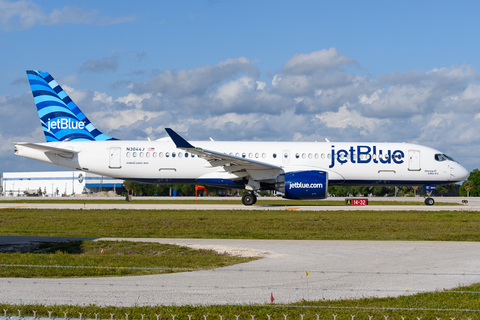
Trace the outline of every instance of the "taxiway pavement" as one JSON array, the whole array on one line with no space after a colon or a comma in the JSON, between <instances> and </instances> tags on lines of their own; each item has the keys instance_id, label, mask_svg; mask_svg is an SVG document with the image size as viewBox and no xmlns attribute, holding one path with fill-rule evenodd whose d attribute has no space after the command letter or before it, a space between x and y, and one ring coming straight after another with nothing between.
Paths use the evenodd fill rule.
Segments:
<instances>
[{"instance_id":1,"label":"taxiway pavement","mask_svg":"<svg viewBox=\"0 0 480 320\"><path fill-rule=\"evenodd\" d=\"M93 278L47 279L0 278L0 302L19 304L90 304L120 306L145 305L195 305L268 303L272 293L276 303L288 303L301 300L331 299L396 296L438 290L480 282L480 243L471 242L359 241L223 240L209 239L127 239L135 241L147 241L185 245L219 246L266 251L270 253L266 258L238 265L210 270L148 276ZM36 241L35 237L0 237L0 244L15 241Z\"/></svg>"}]
</instances>

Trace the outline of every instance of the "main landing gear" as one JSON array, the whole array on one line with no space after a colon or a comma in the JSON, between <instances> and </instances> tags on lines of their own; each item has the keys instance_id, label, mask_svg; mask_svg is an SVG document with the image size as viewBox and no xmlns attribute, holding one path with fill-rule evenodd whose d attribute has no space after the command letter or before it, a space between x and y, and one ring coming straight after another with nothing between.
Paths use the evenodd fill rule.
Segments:
<instances>
[{"instance_id":1,"label":"main landing gear","mask_svg":"<svg viewBox=\"0 0 480 320\"><path fill-rule=\"evenodd\" d=\"M256 203L257 199L256 195L254 193L248 192L249 193L245 193L242 197L242 203L247 206L248 206L252 205Z\"/></svg>"}]
</instances>

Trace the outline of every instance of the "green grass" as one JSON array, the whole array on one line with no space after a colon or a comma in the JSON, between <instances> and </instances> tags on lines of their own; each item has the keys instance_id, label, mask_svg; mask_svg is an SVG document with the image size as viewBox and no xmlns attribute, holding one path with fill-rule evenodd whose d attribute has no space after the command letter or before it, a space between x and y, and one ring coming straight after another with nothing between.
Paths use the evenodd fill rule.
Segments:
<instances>
[{"instance_id":1,"label":"green grass","mask_svg":"<svg viewBox=\"0 0 480 320\"><path fill-rule=\"evenodd\" d=\"M130 202L127 202L123 199L97 199L99 200L85 198L75 199L76 198L64 199L39 199L25 198L20 200L1 200L0 203L49 203L102 204L130 204L133 206L136 204L195 204L195 200L183 200L179 199L171 200L148 200L136 199ZM289 206L334 206L345 205L345 201L341 200L309 200L295 200L259 198L256 205ZM376 200L372 201L369 201L369 205L412 205L419 206L424 205L424 201L407 201ZM241 205L241 197L236 198L229 198L224 200L220 200L204 198L199 198L197 202L199 204L236 204ZM442 202L438 200L435 205L457 206L462 204L447 202Z\"/></svg>"},{"instance_id":2,"label":"green grass","mask_svg":"<svg viewBox=\"0 0 480 320\"><path fill-rule=\"evenodd\" d=\"M135 275L144 275L186 271L180 269L204 269L217 268L255 260L254 258L231 257L226 255L221 255L211 250L196 250L185 247L167 244L151 243L141 243L126 241L73 241L60 243L44 243L27 253L0 253L0 260L2 264L15 265L60 266L84 266L88 268L19 267L0 267L0 277L49 278L74 277L118 276ZM154 269L128 269L128 267L147 268L173 268L164 270ZM111 267L109 269L87 267Z\"/></svg>"},{"instance_id":3,"label":"green grass","mask_svg":"<svg viewBox=\"0 0 480 320\"><path fill-rule=\"evenodd\" d=\"M305 320L316 320L319 313L321 319L332 320L335 313L338 320L352 320L351 315L356 315L355 320L368 320L368 316L372 316L376 320L395 319L399 320L403 317L408 320L415 320L419 317L423 320L450 319L478 319L480 315L480 301L479 297L480 283L472 286L457 288L453 290L418 294L393 298L371 298L343 300L324 300L308 302L304 301L288 305L276 305L272 304L260 305L247 305L225 306L221 305L203 306L144 306L122 307L102 307L94 305L80 306L55 305L51 306L39 305L18 305L0 304L0 310L6 309L9 316L18 315L18 309L23 316L33 316L33 310L37 311L37 317L48 317L48 311L52 311L52 318L63 318L66 311L69 318L79 318L79 312L83 313L81 318L95 318L95 312L99 318L110 319L110 314L114 314L114 319L126 319L125 314L129 314L129 319L141 319L143 314L145 319L155 320L158 313L161 320L171 320L173 314L177 320L188 320L188 315L192 315L192 320L204 320L203 315L212 320L220 319L220 315L226 320L235 320L238 314L240 320L251 320L253 314L256 319L267 320L267 315L271 315L271 320L283 320L285 314L290 319L300 320L303 313ZM442 309L445 311L419 310L390 310L393 308L411 309ZM478 310L473 312L463 311L446 311L448 309L458 310L463 309ZM464 291L462 293L451 291ZM344 307L351 309L340 309ZM382 310L378 308L389 308Z\"/></svg>"},{"instance_id":4,"label":"green grass","mask_svg":"<svg viewBox=\"0 0 480 320\"><path fill-rule=\"evenodd\" d=\"M0 235L83 237L110 237L183 238L275 239L342 240L424 240L447 241L480 241L480 213L464 211L455 212L405 211L295 211L217 210L213 211L203 210L131 210L35 209L1 209L0 214Z\"/></svg>"}]
</instances>

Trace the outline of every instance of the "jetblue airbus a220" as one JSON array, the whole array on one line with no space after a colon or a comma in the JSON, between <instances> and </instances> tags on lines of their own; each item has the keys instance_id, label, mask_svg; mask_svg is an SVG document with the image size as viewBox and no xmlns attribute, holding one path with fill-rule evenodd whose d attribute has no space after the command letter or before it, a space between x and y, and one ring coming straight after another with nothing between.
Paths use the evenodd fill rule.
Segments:
<instances>
[{"instance_id":1,"label":"jetblue airbus a220","mask_svg":"<svg viewBox=\"0 0 480 320\"><path fill-rule=\"evenodd\" d=\"M341 143L319 142L256 142L187 141L171 129L165 128L170 138L148 141L118 140L100 132L81 111L49 73L30 69L27 73L47 143L33 143L23 142L15 143L15 154L21 156L68 168L136 182L159 184L201 184L219 187L244 189L248 190L242 198L243 205L253 205L256 201L255 190L275 190L281 192L288 199L326 199L329 185L392 186L434 185L460 182L468 177L468 171L452 158L432 148L409 143L368 143L346 142ZM431 205L435 202L428 197L424 203Z\"/></svg>"}]
</instances>

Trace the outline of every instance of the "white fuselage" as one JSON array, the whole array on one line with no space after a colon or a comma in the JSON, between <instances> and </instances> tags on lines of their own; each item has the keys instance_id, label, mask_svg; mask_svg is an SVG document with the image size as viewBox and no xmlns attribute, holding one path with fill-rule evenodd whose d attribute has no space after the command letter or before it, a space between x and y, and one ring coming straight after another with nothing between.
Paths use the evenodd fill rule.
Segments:
<instances>
[{"instance_id":1,"label":"white fuselage","mask_svg":"<svg viewBox=\"0 0 480 320\"><path fill-rule=\"evenodd\" d=\"M320 142L234 142L212 141L192 141L192 145L219 152L281 167L283 173L310 170L319 170L327 172L329 185L407 185L440 184L459 182L468 177L468 171L455 161L443 159L439 161L435 156L442 153L426 146L403 143L370 143L344 142L340 143ZM37 144L53 147L72 150L79 153L64 156L18 145L15 154L72 169L76 169L114 178L159 184L192 184L199 183L230 188L238 187L243 188L249 177L244 174L229 171L222 165L214 166L204 159L180 149L171 141L135 141L118 140L114 141L56 142ZM268 179L263 180L268 183Z\"/></svg>"}]
</instances>

